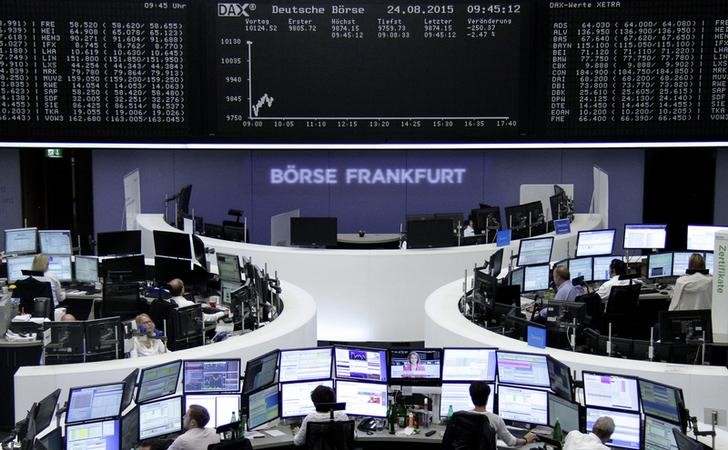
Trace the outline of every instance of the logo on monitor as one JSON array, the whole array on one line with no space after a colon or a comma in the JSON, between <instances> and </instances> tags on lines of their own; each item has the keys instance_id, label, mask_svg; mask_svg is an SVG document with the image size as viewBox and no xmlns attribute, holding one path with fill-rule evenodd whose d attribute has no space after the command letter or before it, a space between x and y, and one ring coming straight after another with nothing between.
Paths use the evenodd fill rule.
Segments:
<instances>
[{"instance_id":1,"label":"logo on monitor","mask_svg":"<svg viewBox=\"0 0 728 450\"><path fill-rule=\"evenodd\" d=\"M218 3L218 16L221 17L241 17L239 16L249 17L248 12L256 10L256 5L253 3L246 3L242 4L236 3Z\"/></svg>"}]
</instances>

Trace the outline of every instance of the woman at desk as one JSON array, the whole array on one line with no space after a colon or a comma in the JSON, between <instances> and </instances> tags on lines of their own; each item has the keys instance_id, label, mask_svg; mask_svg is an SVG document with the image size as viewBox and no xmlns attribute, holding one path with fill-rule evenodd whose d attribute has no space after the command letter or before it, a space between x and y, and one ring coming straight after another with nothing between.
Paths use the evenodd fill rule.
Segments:
<instances>
[{"instance_id":1,"label":"woman at desk","mask_svg":"<svg viewBox=\"0 0 728 450\"><path fill-rule=\"evenodd\" d=\"M140 335L133 338L133 346L130 352L130 358L142 357L166 353L168 351L164 341L160 339L154 323L147 314L140 314L135 319Z\"/></svg>"},{"instance_id":2,"label":"woman at desk","mask_svg":"<svg viewBox=\"0 0 728 450\"><path fill-rule=\"evenodd\" d=\"M49 256L45 254L39 254L34 257L31 268L32 272L43 272L44 276L32 276L37 280L43 282L49 282L51 285L54 303L54 307L65 300L65 293L62 288L60 281L52 273L48 273L49 263Z\"/></svg>"}]
</instances>

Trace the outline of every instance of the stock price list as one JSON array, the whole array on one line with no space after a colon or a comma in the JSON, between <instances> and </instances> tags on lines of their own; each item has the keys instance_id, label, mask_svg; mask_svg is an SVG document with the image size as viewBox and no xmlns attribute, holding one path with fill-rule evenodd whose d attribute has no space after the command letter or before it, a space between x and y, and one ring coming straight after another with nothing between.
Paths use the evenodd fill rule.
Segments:
<instances>
[{"instance_id":1,"label":"stock price list","mask_svg":"<svg viewBox=\"0 0 728 450\"><path fill-rule=\"evenodd\" d=\"M417 3L404 1L328 3L256 1L252 3L216 3L207 9L215 29L207 83L214 86L216 134L252 140L295 139L305 141L388 141L479 141L493 137L516 136L520 131L521 68L524 60L522 45L528 41L523 35L530 9L528 3L448 2Z\"/></svg>"}]
</instances>

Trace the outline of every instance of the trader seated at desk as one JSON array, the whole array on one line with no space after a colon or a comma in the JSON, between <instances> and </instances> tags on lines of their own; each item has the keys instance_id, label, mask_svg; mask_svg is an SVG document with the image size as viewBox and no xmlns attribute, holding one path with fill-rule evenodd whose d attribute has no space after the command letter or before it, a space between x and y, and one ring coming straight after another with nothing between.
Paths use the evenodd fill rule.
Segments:
<instances>
[{"instance_id":1,"label":"trader seated at desk","mask_svg":"<svg viewBox=\"0 0 728 450\"><path fill-rule=\"evenodd\" d=\"M43 272L44 276L33 276L38 282L50 282L53 296L54 307L65 300L65 292L62 287L60 282L53 274L48 273L49 263L49 256L45 254L39 254L34 257L32 264L31 270L35 272Z\"/></svg>"},{"instance_id":2,"label":"trader seated at desk","mask_svg":"<svg viewBox=\"0 0 728 450\"><path fill-rule=\"evenodd\" d=\"M168 301L180 308L196 304L183 296L185 292L183 282L179 279L173 279L168 284L170 292L172 296ZM219 319L224 317L228 314L224 310L219 312L211 313L203 313L203 319L205 323L215 322Z\"/></svg>"},{"instance_id":3,"label":"trader seated at desk","mask_svg":"<svg viewBox=\"0 0 728 450\"><path fill-rule=\"evenodd\" d=\"M615 429L615 424L612 418L607 416L603 416L596 420L592 428L591 434L584 434L577 430L571 431L567 436L562 450L611 450L606 444L610 439Z\"/></svg>"},{"instance_id":4,"label":"trader seated at desk","mask_svg":"<svg viewBox=\"0 0 728 450\"><path fill-rule=\"evenodd\" d=\"M627 266L625 262L620 259L613 259L611 262L609 267L610 271L610 279L604 282L596 292L604 302L608 300L610 295L611 289L614 286L630 285L630 281L642 283L638 280L620 280L620 276L627 275Z\"/></svg>"},{"instance_id":5,"label":"trader seated at desk","mask_svg":"<svg viewBox=\"0 0 728 450\"><path fill-rule=\"evenodd\" d=\"M333 389L327 386L319 385L311 393L311 399L317 411L308 414L302 421L300 428L296 432L293 441L294 445L299 446L305 445L306 440L307 422L325 422L330 420L330 412L321 405L335 402L335 397ZM334 421L344 421L349 420L348 416L342 411L334 411Z\"/></svg>"},{"instance_id":6,"label":"trader seated at desk","mask_svg":"<svg viewBox=\"0 0 728 450\"><path fill-rule=\"evenodd\" d=\"M672 300L669 306L669 311L684 310L699 310L712 308L712 285L713 279L706 269L704 257L698 253L694 253L690 257L686 274L679 277L676 281L673 291Z\"/></svg>"},{"instance_id":7,"label":"trader seated at desk","mask_svg":"<svg viewBox=\"0 0 728 450\"><path fill-rule=\"evenodd\" d=\"M148 314L139 314L135 320L140 336L134 336L133 341L133 346L130 352L130 358L141 357L166 353L168 351L164 341L160 339L154 323Z\"/></svg>"},{"instance_id":8,"label":"trader seated at desk","mask_svg":"<svg viewBox=\"0 0 728 450\"><path fill-rule=\"evenodd\" d=\"M209 445L216 444L220 442L219 436L214 428L205 428L210 419L207 409L202 406L193 404L189 406L186 413L183 417L183 427L187 431L175 439L168 450L206 450Z\"/></svg>"},{"instance_id":9,"label":"trader seated at desk","mask_svg":"<svg viewBox=\"0 0 728 450\"><path fill-rule=\"evenodd\" d=\"M554 268L552 276L554 284L556 288L556 293L553 300L560 301L566 301L573 302L577 297L586 293L582 286L573 285L571 281L571 275L568 269L564 266L561 265Z\"/></svg>"}]
</instances>

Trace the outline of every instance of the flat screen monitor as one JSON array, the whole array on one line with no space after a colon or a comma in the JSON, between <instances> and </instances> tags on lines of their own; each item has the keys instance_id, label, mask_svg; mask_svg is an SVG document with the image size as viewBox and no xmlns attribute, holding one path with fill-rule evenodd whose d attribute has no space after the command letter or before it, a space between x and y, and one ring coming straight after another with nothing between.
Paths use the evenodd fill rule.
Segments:
<instances>
[{"instance_id":1,"label":"flat screen monitor","mask_svg":"<svg viewBox=\"0 0 728 450\"><path fill-rule=\"evenodd\" d=\"M187 394L185 397L185 410L186 412L190 405L198 405L204 407L208 412L210 419L206 427L215 428L235 422L240 420L239 416L241 404L241 398L240 394Z\"/></svg>"},{"instance_id":2,"label":"flat screen monitor","mask_svg":"<svg viewBox=\"0 0 728 450\"><path fill-rule=\"evenodd\" d=\"M496 349L492 348L445 348L443 352L443 381L484 381L491 382L495 381L496 367Z\"/></svg>"},{"instance_id":3,"label":"flat screen monitor","mask_svg":"<svg viewBox=\"0 0 728 450\"><path fill-rule=\"evenodd\" d=\"M34 419L37 433L47 428L51 424L61 391L60 389L57 389L45 397L39 402L36 410Z\"/></svg>"},{"instance_id":4,"label":"flat screen monitor","mask_svg":"<svg viewBox=\"0 0 728 450\"><path fill-rule=\"evenodd\" d=\"M606 444L612 448L640 450L641 426L640 415L636 413L623 412L586 407L586 429L590 431L598 418L605 416L609 416L614 420L615 426L615 430L610 441Z\"/></svg>"},{"instance_id":5,"label":"flat screen monitor","mask_svg":"<svg viewBox=\"0 0 728 450\"><path fill-rule=\"evenodd\" d=\"M135 407L121 418L121 450L134 450L139 440L139 407Z\"/></svg>"},{"instance_id":6,"label":"flat screen monitor","mask_svg":"<svg viewBox=\"0 0 728 450\"><path fill-rule=\"evenodd\" d=\"M40 249L41 253L50 254L61 254L68 255L72 254L71 234L69 230L41 230L39 233Z\"/></svg>"},{"instance_id":7,"label":"flat screen monitor","mask_svg":"<svg viewBox=\"0 0 728 450\"><path fill-rule=\"evenodd\" d=\"M20 228L18 229L9 229L5 230L5 252L8 254L17 254L36 253L37 247L37 228Z\"/></svg>"},{"instance_id":8,"label":"flat screen monitor","mask_svg":"<svg viewBox=\"0 0 728 450\"><path fill-rule=\"evenodd\" d=\"M522 293L524 286L524 280L525 268L519 268L511 271L509 276L510 280L510 286L520 286Z\"/></svg>"},{"instance_id":9,"label":"flat screen monitor","mask_svg":"<svg viewBox=\"0 0 728 450\"><path fill-rule=\"evenodd\" d=\"M123 383L110 384L72 388L70 389L66 419L66 423L72 423L95 420L118 417L120 413L124 387Z\"/></svg>"},{"instance_id":10,"label":"flat screen monitor","mask_svg":"<svg viewBox=\"0 0 728 450\"><path fill-rule=\"evenodd\" d=\"M73 279L72 268L72 259L71 255L48 255L48 270L46 272L54 276L60 281L70 281Z\"/></svg>"},{"instance_id":11,"label":"flat screen monitor","mask_svg":"<svg viewBox=\"0 0 728 450\"><path fill-rule=\"evenodd\" d=\"M380 349L355 348L347 347L337 347L334 349L335 361L335 375L337 379L345 379L371 381L387 382L387 354L386 350Z\"/></svg>"},{"instance_id":12,"label":"flat screen monitor","mask_svg":"<svg viewBox=\"0 0 728 450\"><path fill-rule=\"evenodd\" d=\"M678 450L703 450L710 447L705 446L701 443L691 438L685 434L677 430L673 430L673 435L674 435Z\"/></svg>"},{"instance_id":13,"label":"flat screen monitor","mask_svg":"<svg viewBox=\"0 0 728 450\"><path fill-rule=\"evenodd\" d=\"M442 349L390 349L389 353L390 359L389 365L390 373L389 378L391 384L439 384L441 379L442 353Z\"/></svg>"},{"instance_id":14,"label":"flat screen monitor","mask_svg":"<svg viewBox=\"0 0 728 450\"><path fill-rule=\"evenodd\" d=\"M335 247L337 244L337 218L333 217L290 217L290 239L291 245L317 247Z\"/></svg>"},{"instance_id":15,"label":"flat screen monitor","mask_svg":"<svg viewBox=\"0 0 728 450\"><path fill-rule=\"evenodd\" d=\"M706 252L705 255L705 265L710 274L713 274L714 258L714 253L712 252Z\"/></svg>"},{"instance_id":16,"label":"flat screen monitor","mask_svg":"<svg viewBox=\"0 0 728 450\"><path fill-rule=\"evenodd\" d=\"M222 305L228 306L232 306L234 301L233 293L242 287L242 284L239 282L228 282L221 279L220 296L220 301Z\"/></svg>"},{"instance_id":17,"label":"flat screen monitor","mask_svg":"<svg viewBox=\"0 0 728 450\"><path fill-rule=\"evenodd\" d=\"M184 233L154 230L153 233L155 252L155 256L164 256L176 258L192 259L191 239L190 234Z\"/></svg>"},{"instance_id":18,"label":"flat screen monitor","mask_svg":"<svg viewBox=\"0 0 728 450\"><path fill-rule=\"evenodd\" d=\"M678 450L677 443L672 429L677 428L675 424L661 420L657 418L646 415L644 418L644 446L644 450Z\"/></svg>"},{"instance_id":19,"label":"flat screen monitor","mask_svg":"<svg viewBox=\"0 0 728 450\"><path fill-rule=\"evenodd\" d=\"M602 256L598 257L593 257L593 272L592 281L605 281L611 279L610 272L610 268L611 262L615 259L621 259L620 257L610 256Z\"/></svg>"},{"instance_id":20,"label":"flat screen monitor","mask_svg":"<svg viewBox=\"0 0 728 450\"><path fill-rule=\"evenodd\" d=\"M342 403L346 403L345 413L357 416L377 417L382 418L386 417L388 403L387 388L387 383L369 383L340 380L336 382L336 401Z\"/></svg>"},{"instance_id":21,"label":"flat screen monitor","mask_svg":"<svg viewBox=\"0 0 728 450\"><path fill-rule=\"evenodd\" d=\"M133 230L131 231L121 231L97 233L97 256L131 255L141 253L141 230Z\"/></svg>"},{"instance_id":22,"label":"flat screen monitor","mask_svg":"<svg viewBox=\"0 0 728 450\"><path fill-rule=\"evenodd\" d=\"M648 272L647 274L648 278L655 278L668 277L672 276L673 257L673 253L662 253L660 254L652 254L648 256Z\"/></svg>"},{"instance_id":23,"label":"flat screen monitor","mask_svg":"<svg viewBox=\"0 0 728 450\"><path fill-rule=\"evenodd\" d=\"M146 273L144 255L131 256L112 258L106 258L101 261L100 266L100 276L104 278L104 281L110 280L113 281L142 281L146 280Z\"/></svg>"},{"instance_id":24,"label":"flat screen monitor","mask_svg":"<svg viewBox=\"0 0 728 450\"><path fill-rule=\"evenodd\" d=\"M666 224L625 224L623 244L623 249L664 249L666 242Z\"/></svg>"},{"instance_id":25,"label":"flat screen monitor","mask_svg":"<svg viewBox=\"0 0 728 450\"><path fill-rule=\"evenodd\" d=\"M83 283L97 283L99 278L98 267L98 261L97 257L91 256L75 256L75 275L74 279L78 282Z\"/></svg>"},{"instance_id":26,"label":"flat screen monitor","mask_svg":"<svg viewBox=\"0 0 728 450\"><path fill-rule=\"evenodd\" d=\"M719 226L688 225L687 230L687 249L694 251L714 251L714 247L715 233L718 231L728 231L728 227Z\"/></svg>"},{"instance_id":27,"label":"flat screen monitor","mask_svg":"<svg viewBox=\"0 0 728 450\"><path fill-rule=\"evenodd\" d=\"M548 425L548 395L547 391L532 389L528 388L499 385L498 392L498 414L502 419L534 425Z\"/></svg>"},{"instance_id":28,"label":"flat screen monitor","mask_svg":"<svg viewBox=\"0 0 728 450\"><path fill-rule=\"evenodd\" d=\"M240 390L240 359L222 359L220 360L185 360L183 368L183 390L185 394L196 393L238 393Z\"/></svg>"},{"instance_id":29,"label":"flat screen monitor","mask_svg":"<svg viewBox=\"0 0 728 450\"><path fill-rule=\"evenodd\" d=\"M550 387L550 383L547 360L547 355L498 351L497 355L498 383L513 384L536 387L542 387L546 388Z\"/></svg>"},{"instance_id":30,"label":"flat screen monitor","mask_svg":"<svg viewBox=\"0 0 728 450\"><path fill-rule=\"evenodd\" d=\"M681 423L682 410L681 403L682 393L681 389L647 380L640 378L638 382L643 414L654 416L677 424Z\"/></svg>"},{"instance_id":31,"label":"flat screen monitor","mask_svg":"<svg viewBox=\"0 0 728 450\"><path fill-rule=\"evenodd\" d=\"M546 264L550 262L554 238L551 236L547 237L530 239L524 239L520 241L517 266L526 266Z\"/></svg>"},{"instance_id":32,"label":"flat screen monitor","mask_svg":"<svg viewBox=\"0 0 728 450\"><path fill-rule=\"evenodd\" d=\"M433 219L429 220L407 221L407 248L413 249L422 248L435 248L448 247L456 245L456 241L451 219Z\"/></svg>"},{"instance_id":33,"label":"flat screen monitor","mask_svg":"<svg viewBox=\"0 0 728 450\"><path fill-rule=\"evenodd\" d=\"M134 397L134 393L139 373L139 369L137 368L132 371L123 381L124 385L124 392L122 398L121 411L123 412L131 403Z\"/></svg>"},{"instance_id":34,"label":"flat screen monitor","mask_svg":"<svg viewBox=\"0 0 728 450\"><path fill-rule=\"evenodd\" d=\"M712 342L712 317L711 310L706 309L703 310L659 311L658 318L662 342L678 342L701 341Z\"/></svg>"},{"instance_id":35,"label":"flat screen monitor","mask_svg":"<svg viewBox=\"0 0 728 450\"><path fill-rule=\"evenodd\" d=\"M611 374L582 371L585 402L587 406L601 407L616 409L634 412L639 412L639 399L637 383L638 378Z\"/></svg>"},{"instance_id":36,"label":"flat screen monitor","mask_svg":"<svg viewBox=\"0 0 728 450\"><path fill-rule=\"evenodd\" d=\"M447 417L450 406L455 411L465 411L472 410L474 407L469 391L470 383L443 383L441 389L440 413L440 417ZM486 411L494 413L495 385L494 383L488 383L490 390L486 406Z\"/></svg>"},{"instance_id":37,"label":"flat screen monitor","mask_svg":"<svg viewBox=\"0 0 728 450\"><path fill-rule=\"evenodd\" d=\"M279 416L279 392L277 383L264 388L247 395L247 407L248 412L247 423L248 429L251 430L278 418Z\"/></svg>"},{"instance_id":38,"label":"flat screen monitor","mask_svg":"<svg viewBox=\"0 0 728 450\"><path fill-rule=\"evenodd\" d=\"M69 425L66 426L65 437L65 448L69 450L95 450L99 449L110 450L119 450L120 446L120 423L119 419L111 419L98 422Z\"/></svg>"},{"instance_id":39,"label":"flat screen monitor","mask_svg":"<svg viewBox=\"0 0 728 450\"><path fill-rule=\"evenodd\" d=\"M281 418L301 417L315 411L314 405L311 399L311 393L317 386L321 385L329 387L333 389L333 381L330 379L326 380L309 381L286 383L281 383Z\"/></svg>"},{"instance_id":40,"label":"flat screen monitor","mask_svg":"<svg viewBox=\"0 0 728 450\"><path fill-rule=\"evenodd\" d=\"M188 259L179 259L159 256L155 256L154 263L155 280L160 284L166 284L177 277L183 280L188 280L193 269L192 261Z\"/></svg>"},{"instance_id":41,"label":"flat screen monitor","mask_svg":"<svg viewBox=\"0 0 728 450\"><path fill-rule=\"evenodd\" d=\"M182 396L177 396L138 405L139 411L139 440L141 441L182 431L184 410L182 408Z\"/></svg>"},{"instance_id":42,"label":"flat screen monitor","mask_svg":"<svg viewBox=\"0 0 728 450\"><path fill-rule=\"evenodd\" d=\"M543 265L533 266L528 266L524 268L524 279L522 292L533 292L544 291L549 288L551 280L551 271L548 263Z\"/></svg>"},{"instance_id":43,"label":"flat screen monitor","mask_svg":"<svg viewBox=\"0 0 728 450\"><path fill-rule=\"evenodd\" d=\"M505 208L505 218L506 222L505 226L512 230L512 239L520 239L535 235L541 234L546 232L546 224L543 213L543 206L540 200L528 203Z\"/></svg>"},{"instance_id":44,"label":"flat screen monitor","mask_svg":"<svg viewBox=\"0 0 728 450\"><path fill-rule=\"evenodd\" d=\"M579 231L577 236L576 257L610 255L613 251L614 241L616 230L614 229L605 229L603 230Z\"/></svg>"},{"instance_id":45,"label":"flat screen monitor","mask_svg":"<svg viewBox=\"0 0 728 450\"><path fill-rule=\"evenodd\" d=\"M137 403L141 403L174 394L176 392L182 363L181 361L174 361L169 363L142 369L141 372L139 387L137 395Z\"/></svg>"},{"instance_id":46,"label":"flat screen monitor","mask_svg":"<svg viewBox=\"0 0 728 450\"><path fill-rule=\"evenodd\" d=\"M85 321L85 345L87 354L96 354L103 353L105 356L100 359L116 359L117 353L121 353L121 349L117 349L118 343L123 341L123 333L121 327L121 322L118 316Z\"/></svg>"},{"instance_id":47,"label":"flat screen monitor","mask_svg":"<svg viewBox=\"0 0 728 450\"><path fill-rule=\"evenodd\" d=\"M692 256L693 252L673 252L672 270L672 274L677 277L680 276L685 275L688 268L689 261L691 256Z\"/></svg>"},{"instance_id":48,"label":"flat screen monitor","mask_svg":"<svg viewBox=\"0 0 728 450\"><path fill-rule=\"evenodd\" d=\"M548 393L548 408L549 426L553 427L558 419L561 429L566 433L576 430L580 430L579 423L579 405L568 400L562 398L551 393Z\"/></svg>"},{"instance_id":49,"label":"flat screen monitor","mask_svg":"<svg viewBox=\"0 0 728 450\"><path fill-rule=\"evenodd\" d=\"M32 264L35 256L23 256L7 257L7 275L8 283L12 283L18 280L24 279L27 277L21 273L24 270L31 270Z\"/></svg>"},{"instance_id":50,"label":"flat screen monitor","mask_svg":"<svg viewBox=\"0 0 728 450\"><path fill-rule=\"evenodd\" d=\"M549 356L548 361L548 370L551 390L557 395L567 400L572 401L573 397L572 377L570 369L568 366Z\"/></svg>"},{"instance_id":51,"label":"flat screen monitor","mask_svg":"<svg viewBox=\"0 0 728 450\"><path fill-rule=\"evenodd\" d=\"M247 361L246 368L244 376L243 389L244 394L278 382L277 367L279 355L279 350L273 351L258 357Z\"/></svg>"},{"instance_id":52,"label":"flat screen monitor","mask_svg":"<svg viewBox=\"0 0 728 450\"><path fill-rule=\"evenodd\" d=\"M504 251L503 249L500 249L493 254L492 254L489 260L488 269L492 275L497 277L500 273L502 269L502 263Z\"/></svg>"},{"instance_id":53,"label":"flat screen monitor","mask_svg":"<svg viewBox=\"0 0 728 450\"><path fill-rule=\"evenodd\" d=\"M585 282L589 282L593 280L593 257L583 257L581 258L576 258L568 260L568 267L570 274L572 280L578 277L583 277Z\"/></svg>"},{"instance_id":54,"label":"flat screen monitor","mask_svg":"<svg viewBox=\"0 0 728 450\"><path fill-rule=\"evenodd\" d=\"M62 427L57 427L43 437L36 440L36 445L34 446L34 450L64 450L64 440L62 434Z\"/></svg>"},{"instance_id":55,"label":"flat screen monitor","mask_svg":"<svg viewBox=\"0 0 728 450\"><path fill-rule=\"evenodd\" d=\"M235 255L216 253L218 272L221 280L227 282L236 283L240 284L242 280L241 276L239 256Z\"/></svg>"},{"instance_id":56,"label":"flat screen monitor","mask_svg":"<svg viewBox=\"0 0 728 450\"><path fill-rule=\"evenodd\" d=\"M500 207L488 207L484 208L471 209L471 216L475 223L475 233L479 235L486 234L489 236L488 243L494 242L496 233L501 229L501 222Z\"/></svg>"},{"instance_id":57,"label":"flat screen monitor","mask_svg":"<svg viewBox=\"0 0 728 450\"><path fill-rule=\"evenodd\" d=\"M282 350L280 353L280 359L279 382L285 382L315 380L331 378L332 359L332 347L288 350Z\"/></svg>"}]
</instances>

